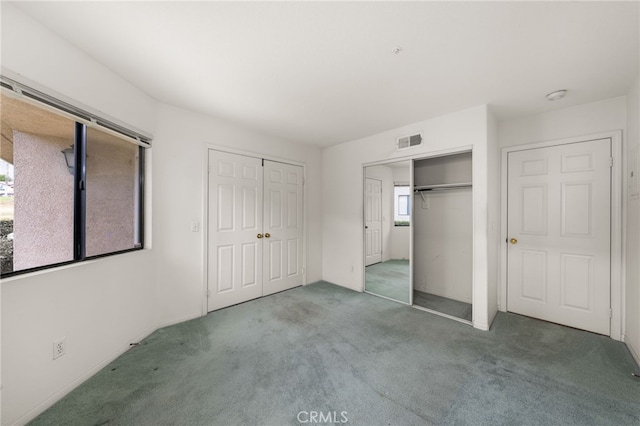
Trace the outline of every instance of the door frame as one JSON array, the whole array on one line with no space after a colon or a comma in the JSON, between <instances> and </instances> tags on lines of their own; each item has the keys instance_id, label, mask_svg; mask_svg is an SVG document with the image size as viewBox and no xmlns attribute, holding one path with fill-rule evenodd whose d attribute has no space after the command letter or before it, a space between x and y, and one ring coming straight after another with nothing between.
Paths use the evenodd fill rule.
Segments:
<instances>
[{"instance_id":1,"label":"door frame","mask_svg":"<svg viewBox=\"0 0 640 426\"><path fill-rule=\"evenodd\" d=\"M503 312L507 312L507 222L508 218L507 203L508 177L508 154L512 152L541 148L551 147L574 143L585 142L601 139L610 139L613 162L611 170L611 246L610 259L611 273L610 277L611 293L611 304L610 337L615 340L622 341L624 334L624 274L625 260L624 235L623 231L626 220L623 205L623 188L622 174L624 167L622 155L622 130L612 131L575 137L503 147L501 151L501 199L500 203L501 213L500 238L500 268L498 292L498 309Z\"/></svg>"},{"instance_id":2,"label":"door frame","mask_svg":"<svg viewBox=\"0 0 640 426\"><path fill-rule=\"evenodd\" d=\"M302 167L303 185L302 197L303 219L302 254L302 286L307 285L307 219L306 215L307 195L306 187L307 173L307 167L306 163L266 154L250 151L240 150L224 146L207 143L203 143L202 168L202 220L200 221L202 254L202 272L201 270L202 292L201 312L202 316L208 315L208 257L209 253L208 242L209 186L208 165L209 151L211 150L261 159L293 165Z\"/></svg>"}]
</instances>

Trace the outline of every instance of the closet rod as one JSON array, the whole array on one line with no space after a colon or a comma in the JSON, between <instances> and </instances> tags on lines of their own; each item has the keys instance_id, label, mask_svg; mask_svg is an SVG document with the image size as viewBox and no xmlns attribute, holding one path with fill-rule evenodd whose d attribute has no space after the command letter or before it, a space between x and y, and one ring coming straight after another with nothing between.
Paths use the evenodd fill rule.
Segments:
<instances>
[{"instance_id":1,"label":"closet rod","mask_svg":"<svg viewBox=\"0 0 640 426\"><path fill-rule=\"evenodd\" d=\"M439 184L430 185L414 186L414 192L428 191L435 190L441 190L456 189L461 188L472 187L472 182L460 182L462 183Z\"/></svg>"}]
</instances>

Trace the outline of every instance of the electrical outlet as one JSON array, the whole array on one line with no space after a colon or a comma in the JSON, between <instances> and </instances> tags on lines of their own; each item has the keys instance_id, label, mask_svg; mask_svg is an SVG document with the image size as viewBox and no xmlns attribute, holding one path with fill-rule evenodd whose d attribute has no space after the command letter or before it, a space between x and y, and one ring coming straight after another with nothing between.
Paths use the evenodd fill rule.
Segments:
<instances>
[{"instance_id":1,"label":"electrical outlet","mask_svg":"<svg viewBox=\"0 0 640 426\"><path fill-rule=\"evenodd\" d=\"M66 338L62 338L57 340L53 342L53 359L56 359L62 356L66 353Z\"/></svg>"}]
</instances>

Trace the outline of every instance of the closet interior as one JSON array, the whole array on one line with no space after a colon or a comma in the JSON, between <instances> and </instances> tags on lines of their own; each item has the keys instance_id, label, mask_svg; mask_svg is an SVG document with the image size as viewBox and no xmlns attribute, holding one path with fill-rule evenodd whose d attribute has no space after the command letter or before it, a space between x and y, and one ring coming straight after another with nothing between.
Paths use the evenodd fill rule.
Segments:
<instances>
[{"instance_id":1,"label":"closet interior","mask_svg":"<svg viewBox=\"0 0 640 426\"><path fill-rule=\"evenodd\" d=\"M472 205L472 152L456 154L426 159L413 160L413 205L411 222L413 235L413 306L435 312L471 323L472 319L472 256L473 252Z\"/></svg>"}]
</instances>

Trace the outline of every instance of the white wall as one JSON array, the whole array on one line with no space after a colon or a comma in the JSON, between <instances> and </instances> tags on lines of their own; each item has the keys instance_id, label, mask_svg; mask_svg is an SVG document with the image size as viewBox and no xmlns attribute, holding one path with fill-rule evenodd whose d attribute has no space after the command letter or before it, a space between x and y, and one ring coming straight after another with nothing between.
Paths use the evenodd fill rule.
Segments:
<instances>
[{"instance_id":1,"label":"white wall","mask_svg":"<svg viewBox=\"0 0 640 426\"><path fill-rule=\"evenodd\" d=\"M26 422L84 379L158 326L200 315L203 309L203 228L197 233L190 232L191 221L203 222L204 146L209 143L306 163L307 283L321 278L360 291L363 284L362 197L362 167L364 163L416 154L427 155L458 148L473 147L474 263L474 325L487 329L491 319L492 288L487 250L492 243L488 230L493 222L490 215L491 181L491 124L485 105L410 125L323 150L294 144L263 135L209 117L159 104L123 79L21 13L10 4L2 2L2 72L44 88L63 99L70 99L154 135L154 148L149 151L148 200L152 199L153 222L146 220L153 231L153 250L145 250L4 280L1 285L2 365L2 423ZM499 124L499 141L502 146L626 127L626 98L617 98ZM640 346L638 271L638 240L629 239L628 279L633 282L627 289L627 341L636 351ZM401 153L395 152L394 138L421 130L425 137L425 146ZM67 354L55 361L51 359L52 341L66 336ZM638 143L638 120L630 115L629 126L633 143ZM630 112L637 112L638 82L630 92ZM638 205L629 206L629 213L637 216Z\"/></svg>"},{"instance_id":2,"label":"white wall","mask_svg":"<svg viewBox=\"0 0 640 426\"><path fill-rule=\"evenodd\" d=\"M2 280L1 288L2 360L2 424L24 423L37 415L101 367L159 326L201 315L204 309L203 252L203 226L197 234L190 232L191 222L196 221L203 225L203 206L205 145L209 143L306 163L306 169L307 283L321 279L321 213L322 207L321 156L320 149L278 140L210 117L159 104L100 64L45 29L9 4L2 2L2 73L80 106L87 106L103 115L154 135L153 148L147 151L146 202L146 250ZM67 354L52 361L52 341L66 336Z\"/></svg>"},{"instance_id":3,"label":"white wall","mask_svg":"<svg viewBox=\"0 0 640 426\"><path fill-rule=\"evenodd\" d=\"M414 185L417 186L438 184L472 182L472 154L468 152L416 161L414 164Z\"/></svg>"},{"instance_id":4,"label":"white wall","mask_svg":"<svg viewBox=\"0 0 640 426\"><path fill-rule=\"evenodd\" d=\"M556 110L537 115L502 121L498 125L498 141L500 147L519 145L529 143L553 140L598 133L606 131L624 129L626 125L626 97L622 96Z\"/></svg>"},{"instance_id":5,"label":"white wall","mask_svg":"<svg viewBox=\"0 0 640 426\"><path fill-rule=\"evenodd\" d=\"M405 184L410 185L410 172L411 162L402 162L402 167L397 166L392 167L392 171L394 184L398 183L399 184Z\"/></svg>"},{"instance_id":6,"label":"white wall","mask_svg":"<svg viewBox=\"0 0 640 426\"><path fill-rule=\"evenodd\" d=\"M352 196L360 193L363 183L362 164L378 161L421 155L425 156L473 147L474 263L474 319L474 327L488 330L490 317L488 312L487 249L487 106L472 108L327 148L323 149L323 279L361 292L363 288L363 254L362 221L363 207L361 197ZM414 132L423 132L426 144L409 150L395 151L395 138Z\"/></svg>"},{"instance_id":7,"label":"white wall","mask_svg":"<svg viewBox=\"0 0 640 426\"><path fill-rule=\"evenodd\" d=\"M131 126L153 134L155 123L155 101L138 89L83 52L77 49L35 21L7 2L2 2L1 7L1 62L3 71L8 70L18 74L22 81L30 80L46 88L48 93L57 92L60 99L71 98L76 105L83 104L102 113L103 117L111 116L124 122Z\"/></svg>"},{"instance_id":8,"label":"white wall","mask_svg":"<svg viewBox=\"0 0 640 426\"><path fill-rule=\"evenodd\" d=\"M626 305L625 334L624 338L636 361L640 366L640 198L628 198L627 211L626 248ZM631 152L640 145L640 76L632 86L627 96L627 111L628 115L627 128L626 146L626 153ZM630 182L630 168L628 168L625 181ZM632 158L629 156L629 165ZM636 176L639 171L635 170Z\"/></svg>"},{"instance_id":9,"label":"white wall","mask_svg":"<svg viewBox=\"0 0 640 426\"><path fill-rule=\"evenodd\" d=\"M414 234L413 279L415 289L424 292L472 304L472 282L473 278L472 261L473 235L472 188L461 188L455 190L424 193L425 201L418 195L414 197L415 203L412 227Z\"/></svg>"},{"instance_id":10,"label":"white wall","mask_svg":"<svg viewBox=\"0 0 640 426\"><path fill-rule=\"evenodd\" d=\"M489 270L488 271L488 300L489 324L498 312L499 292L500 262L500 249L501 245L500 226L500 193L501 189L500 184L500 149L498 145L498 123L490 109L488 115L487 140L488 199L488 245L487 249Z\"/></svg>"},{"instance_id":11,"label":"white wall","mask_svg":"<svg viewBox=\"0 0 640 426\"><path fill-rule=\"evenodd\" d=\"M24 422L40 412L89 374L128 348L130 343L154 330L154 296L152 252L145 250L54 270L2 280L2 424ZM1 32L3 73L20 77L22 81L29 82L90 106L108 116L113 117L152 134L155 123L155 104L153 100L107 69L45 29L9 4L3 2ZM66 336L67 354L56 360L52 360L52 341Z\"/></svg>"},{"instance_id":12,"label":"white wall","mask_svg":"<svg viewBox=\"0 0 640 426\"><path fill-rule=\"evenodd\" d=\"M206 148L209 144L299 162L306 163L305 207L307 232L306 274L308 284L321 279L321 194L321 157L319 148L300 144L289 143L244 129L211 117L197 114L166 105L159 105L157 126L153 143L154 184L153 205L153 227L156 277L155 284L158 297L157 323L164 325L199 316L203 313L203 297L205 289L203 279L203 250L204 226L197 234L190 231L191 222L197 221L203 226L206 220L203 216L204 205ZM362 189L356 192L361 199Z\"/></svg>"},{"instance_id":13,"label":"white wall","mask_svg":"<svg viewBox=\"0 0 640 426\"><path fill-rule=\"evenodd\" d=\"M411 226L392 226L390 238L390 258L398 260L409 260L410 256L410 240Z\"/></svg>"},{"instance_id":14,"label":"white wall","mask_svg":"<svg viewBox=\"0 0 640 426\"><path fill-rule=\"evenodd\" d=\"M128 349L131 342L137 342L155 329L154 316L153 264L151 251L146 250L111 257L2 281L2 386L3 424L23 423L41 412L99 369ZM53 340L66 337L66 354L56 360L52 359Z\"/></svg>"}]
</instances>

